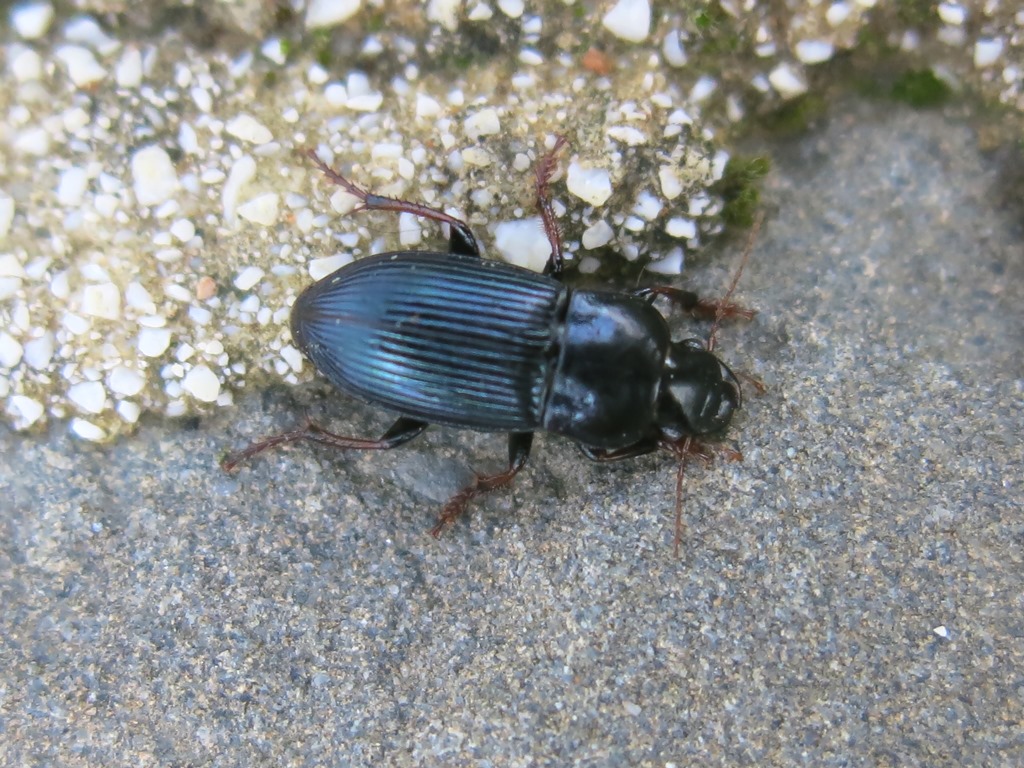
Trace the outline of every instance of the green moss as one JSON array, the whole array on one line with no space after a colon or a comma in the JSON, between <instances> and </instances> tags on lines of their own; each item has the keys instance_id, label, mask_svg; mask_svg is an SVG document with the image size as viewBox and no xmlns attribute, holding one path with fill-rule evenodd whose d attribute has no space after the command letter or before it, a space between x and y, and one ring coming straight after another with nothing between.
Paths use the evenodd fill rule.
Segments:
<instances>
[{"instance_id":1,"label":"green moss","mask_svg":"<svg viewBox=\"0 0 1024 768\"><path fill-rule=\"evenodd\" d=\"M752 224L760 199L759 182L771 169L770 159L764 156L752 157L737 157L729 159L722 179L714 186L713 191L720 195L724 202L722 217L728 227L749 228Z\"/></svg>"},{"instance_id":2,"label":"green moss","mask_svg":"<svg viewBox=\"0 0 1024 768\"><path fill-rule=\"evenodd\" d=\"M924 70L910 70L904 73L893 83L890 94L893 98L918 108L936 107L948 101L952 93L951 89L948 84L936 77L930 69Z\"/></svg>"},{"instance_id":3,"label":"green moss","mask_svg":"<svg viewBox=\"0 0 1024 768\"><path fill-rule=\"evenodd\" d=\"M791 136L806 132L814 121L822 116L826 110L826 102L822 96L808 93L788 101L762 118L761 123L764 128L774 134L781 136Z\"/></svg>"}]
</instances>

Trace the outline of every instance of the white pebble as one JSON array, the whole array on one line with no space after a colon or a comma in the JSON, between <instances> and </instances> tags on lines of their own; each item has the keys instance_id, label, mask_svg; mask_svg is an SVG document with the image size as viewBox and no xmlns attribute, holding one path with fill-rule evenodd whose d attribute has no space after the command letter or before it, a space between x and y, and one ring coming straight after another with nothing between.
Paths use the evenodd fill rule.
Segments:
<instances>
[{"instance_id":1,"label":"white pebble","mask_svg":"<svg viewBox=\"0 0 1024 768\"><path fill-rule=\"evenodd\" d=\"M687 56L678 31L677 29L672 29L666 35L663 41L662 50L666 63L675 68L683 67L687 62Z\"/></svg>"},{"instance_id":2,"label":"white pebble","mask_svg":"<svg viewBox=\"0 0 1024 768\"><path fill-rule=\"evenodd\" d=\"M129 283L125 290L125 301L128 306L141 312L148 314L154 314L156 311L156 307L149 292L139 283L134 281Z\"/></svg>"},{"instance_id":3,"label":"white pebble","mask_svg":"<svg viewBox=\"0 0 1024 768\"><path fill-rule=\"evenodd\" d=\"M946 24L957 26L962 25L966 19L967 15L967 11L965 7L957 3L941 2L938 6L938 14L941 20Z\"/></svg>"},{"instance_id":4,"label":"white pebble","mask_svg":"<svg viewBox=\"0 0 1024 768\"><path fill-rule=\"evenodd\" d=\"M55 348L55 340L52 332L47 331L40 337L26 342L24 346L24 361L35 370L43 370L48 367L53 356Z\"/></svg>"},{"instance_id":5,"label":"white pebble","mask_svg":"<svg viewBox=\"0 0 1024 768\"><path fill-rule=\"evenodd\" d=\"M230 135L240 140L259 145L266 144L273 140L273 135L271 131L250 115L242 114L228 121L225 126L225 131Z\"/></svg>"},{"instance_id":6,"label":"white pebble","mask_svg":"<svg viewBox=\"0 0 1024 768\"><path fill-rule=\"evenodd\" d=\"M581 242L584 248L589 249L593 249L601 247L609 243L613 238L614 232L611 226L605 220L599 220L585 230L582 235Z\"/></svg>"},{"instance_id":7,"label":"white pebble","mask_svg":"<svg viewBox=\"0 0 1024 768\"><path fill-rule=\"evenodd\" d=\"M499 133L501 129L499 117L497 111L492 108L486 108L475 113L465 120L464 127L466 134L469 138L474 140L485 135L494 135Z\"/></svg>"},{"instance_id":8,"label":"white pebble","mask_svg":"<svg viewBox=\"0 0 1024 768\"><path fill-rule=\"evenodd\" d=\"M21 47L12 53L10 60L10 70L15 80L21 83L34 82L42 78L43 71L42 58L36 51L26 47Z\"/></svg>"},{"instance_id":9,"label":"white pebble","mask_svg":"<svg viewBox=\"0 0 1024 768\"><path fill-rule=\"evenodd\" d=\"M78 382L67 389L67 397L78 409L85 413L96 414L102 412L106 399L106 391L102 383L95 381Z\"/></svg>"},{"instance_id":10,"label":"white pebble","mask_svg":"<svg viewBox=\"0 0 1024 768\"><path fill-rule=\"evenodd\" d=\"M279 194L270 192L260 195L239 205L237 210L238 216L253 223L265 226L272 226L277 222L279 211Z\"/></svg>"},{"instance_id":11,"label":"white pebble","mask_svg":"<svg viewBox=\"0 0 1024 768\"><path fill-rule=\"evenodd\" d=\"M165 328L153 328L143 327L138 334L138 348L141 354L148 357L157 357L163 354L167 349L170 343L171 337L171 331Z\"/></svg>"},{"instance_id":12,"label":"white pebble","mask_svg":"<svg viewBox=\"0 0 1024 768\"><path fill-rule=\"evenodd\" d=\"M121 297L119 289L112 283L102 283L104 284L90 285L86 286L83 291L82 312L90 316L110 320L121 319Z\"/></svg>"},{"instance_id":13,"label":"white pebble","mask_svg":"<svg viewBox=\"0 0 1024 768\"><path fill-rule=\"evenodd\" d=\"M12 417L14 428L20 430L26 429L34 424L42 417L44 410L43 404L36 400L23 395L14 395L9 399L6 411Z\"/></svg>"},{"instance_id":14,"label":"white pebble","mask_svg":"<svg viewBox=\"0 0 1024 768\"><path fill-rule=\"evenodd\" d=\"M525 5L524 0L498 0L497 4L499 8L507 17L516 19L521 17L525 9Z\"/></svg>"},{"instance_id":15,"label":"white pebble","mask_svg":"<svg viewBox=\"0 0 1024 768\"><path fill-rule=\"evenodd\" d=\"M542 271L551 254L551 247L539 216L530 218L501 222L496 225L494 231L494 245L505 261L538 272Z\"/></svg>"},{"instance_id":16,"label":"white pebble","mask_svg":"<svg viewBox=\"0 0 1024 768\"><path fill-rule=\"evenodd\" d=\"M361 0L310 0L307 6L305 24L307 29L312 29L335 26L346 21L357 13L361 6Z\"/></svg>"},{"instance_id":17,"label":"white pebble","mask_svg":"<svg viewBox=\"0 0 1024 768\"><path fill-rule=\"evenodd\" d=\"M826 19L832 27L836 27L843 23L849 17L851 10L850 6L845 2L835 2L829 6L826 12Z\"/></svg>"},{"instance_id":18,"label":"white pebble","mask_svg":"<svg viewBox=\"0 0 1024 768\"><path fill-rule=\"evenodd\" d=\"M15 212L15 204L13 198L5 193L0 192L0 240L6 237L10 230L13 220Z\"/></svg>"},{"instance_id":19,"label":"white pebble","mask_svg":"<svg viewBox=\"0 0 1024 768\"><path fill-rule=\"evenodd\" d=\"M97 62L93 54L89 49L75 45L65 45L58 47L54 54L64 65L73 84L80 88L84 88L93 85L103 79L107 74L106 69Z\"/></svg>"},{"instance_id":20,"label":"white pebble","mask_svg":"<svg viewBox=\"0 0 1024 768\"><path fill-rule=\"evenodd\" d=\"M661 201L653 194L649 191L645 190L639 193L633 211L635 213L648 221L653 221L660 213L663 206Z\"/></svg>"},{"instance_id":21,"label":"white pebble","mask_svg":"<svg viewBox=\"0 0 1024 768\"><path fill-rule=\"evenodd\" d=\"M9 334L5 332L0 332L0 367L11 369L15 367L21 362L24 351L23 347L19 341Z\"/></svg>"},{"instance_id":22,"label":"white pebble","mask_svg":"<svg viewBox=\"0 0 1024 768\"><path fill-rule=\"evenodd\" d=\"M195 235L195 227L189 219L178 219L170 226L170 233L180 242L185 243L191 240Z\"/></svg>"},{"instance_id":23,"label":"white pebble","mask_svg":"<svg viewBox=\"0 0 1024 768\"><path fill-rule=\"evenodd\" d=\"M331 256L318 258L309 262L308 269L309 275L315 280L319 280L334 272L353 261L353 257L347 253L339 253Z\"/></svg>"},{"instance_id":24,"label":"white pebble","mask_svg":"<svg viewBox=\"0 0 1024 768\"><path fill-rule=\"evenodd\" d=\"M130 397L139 393L145 384L145 377L139 372L124 366L117 366L108 374L107 381L107 385L115 395Z\"/></svg>"},{"instance_id":25,"label":"white pebble","mask_svg":"<svg viewBox=\"0 0 1024 768\"><path fill-rule=\"evenodd\" d=\"M651 21L651 8L648 0L619 0L602 19L602 25L615 36L630 42L643 42L649 34Z\"/></svg>"},{"instance_id":26,"label":"white pebble","mask_svg":"<svg viewBox=\"0 0 1024 768\"><path fill-rule=\"evenodd\" d=\"M133 424L137 422L141 414L141 407L132 401L119 401L116 408L117 412L126 423Z\"/></svg>"},{"instance_id":27,"label":"white pebble","mask_svg":"<svg viewBox=\"0 0 1024 768\"><path fill-rule=\"evenodd\" d=\"M79 418L76 418L71 421L70 426L71 431L80 438L92 442L98 442L103 440L107 437L107 433L99 426L87 420Z\"/></svg>"},{"instance_id":28,"label":"white pebble","mask_svg":"<svg viewBox=\"0 0 1024 768\"><path fill-rule=\"evenodd\" d=\"M301 373L303 367L304 361L302 353L292 345L286 345L281 350L281 356L292 370L294 373Z\"/></svg>"},{"instance_id":29,"label":"white pebble","mask_svg":"<svg viewBox=\"0 0 1024 768\"><path fill-rule=\"evenodd\" d=\"M54 8L50 2L30 2L16 5L11 12L11 23L19 35L25 39L38 39L47 33L54 16Z\"/></svg>"},{"instance_id":30,"label":"white pebble","mask_svg":"<svg viewBox=\"0 0 1024 768\"><path fill-rule=\"evenodd\" d=\"M1000 57L1003 51L1005 41L1001 38L995 38L993 39L980 39L976 41L974 52L974 63L976 68L985 68L995 63Z\"/></svg>"},{"instance_id":31,"label":"white pebble","mask_svg":"<svg viewBox=\"0 0 1024 768\"><path fill-rule=\"evenodd\" d=\"M796 57L802 62L806 64L814 64L827 61L832 58L834 51L834 46L830 41L824 40L802 40L797 42L794 49Z\"/></svg>"},{"instance_id":32,"label":"white pebble","mask_svg":"<svg viewBox=\"0 0 1024 768\"><path fill-rule=\"evenodd\" d=\"M265 274L263 270L256 266L247 266L234 278L234 286L239 290L246 291L258 284Z\"/></svg>"},{"instance_id":33,"label":"white pebble","mask_svg":"<svg viewBox=\"0 0 1024 768\"><path fill-rule=\"evenodd\" d=\"M70 207L80 205L88 185L88 176L84 168L73 167L64 171L60 177L57 190L57 200L62 205Z\"/></svg>"},{"instance_id":34,"label":"white pebble","mask_svg":"<svg viewBox=\"0 0 1024 768\"><path fill-rule=\"evenodd\" d=\"M363 94L355 96L350 96L346 103L346 107L354 111L363 112L374 112L378 110L383 102L383 94L376 92Z\"/></svg>"},{"instance_id":35,"label":"white pebble","mask_svg":"<svg viewBox=\"0 0 1024 768\"><path fill-rule=\"evenodd\" d=\"M672 200L679 196L683 189L683 184L677 169L673 166L661 166L659 170L659 177L662 193L667 200Z\"/></svg>"},{"instance_id":36,"label":"white pebble","mask_svg":"<svg viewBox=\"0 0 1024 768\"><path fill-rule=\"evenodd\" d=\"M167 152L159 146L151 145L134 152L131 162L133 185L136 199L139 204L145 206L159 205L169 199L178 190L180 185L176 170Z\"/></svg>"},{"instance_id":37,"label":"white pebble","mask_svg":"<svg viewBox=\"0 0 1024 768\"><path fill-rule=\"evenodd\" d=\"M454 32L458 26L459 18L458 14L462 5L462 0L429 0L426 10L427 20L438 23L446 29Z\"/></svg>"},{"instance_id":38,"label":"white pebble","mask_svg":"<svg viewBox=\"0 0 1024 768\"><path fill-rule=\"evenodd\" d=\"M407 247L419 245L422 240L422 228L419 218L411 213L404 212L399 215L399 240L401 245Z\"/></svg>"},{"instance_id":39,"label":"white pebble","mask_svg":"<svg viewBox=\"0 0 1024 768\"><path fill-rule=\"evenodd\" d=\"M691 239L695 237L697 233L696 223L692 220L680 217L673 217L666 222L665 231L671 236L684 239Z\"/></svg>"},{"instance_id":40,"label":"white pebble","mask_svg":"<svg viewBox=\"0 0 1024 768\"><path fill-rule=\"evenodd\" d=\"M429 96L422 94L417 94L416 103L416 117L421 118L434 117L441 113L441 106L439 102Z\"/></svg>"},{"instance_id":41,"label":"white pebble","mask_svg":"<svg viewBox=\"0 0 1024 768\"><path fill-rule=\"evenodd\" d=\"M783 62L776 66L769 75L769 81L774 89L784 98L792 98L804 94L808 87L803 74L787 62Z\"/></svg>"},{"instance_id":42,"label":"white pebble","mask_svg":"<svg viewBox=\"0 0 1024 768\"><path fill-rule=\"evenodd\" d=\"M237 213L238 199L241 189L255 177L257 168L255 160L250 155L244 155L233 163L228 177L222 189L222 201L224 220L229 226L233 226L237 220Z\"/></svg>"},{"instance_id":43,"label":"white pebble","mask_svg":"<svg viewBox=\"0 0 1024 768\"><path fill-rule=\"evenodd\" d=\"M142 55L140 50L134 47L127 47L123 53L115 68L115 80L119 87L128 89L137 87L142 83L143 69Z\"/></svg>"},{"instance_id":44,"label":"white pebble","mask_svg":"<svg viewBox=\"0 0 1024 768\"><path fill-rule=\"evenodd\" d=\"M945 639L949 637L949 632L946 626L940 625L933 628L933 633L938 636Z\"/></svg>"},{"instance_id":45,"label":"white pebble","mask_svg":"<svg viewBox=\"0 0 1024 768\"><path fill-rule=\"evenodd\" d=\"M629 146L640 146L648 143L648 137L646 133L638 129L631 126L620 126L610 126L606 132L608 137Z\"/></svg>"},{"instance_id":46,"label":"white pebble","mask_svg":"<svg viewBox=\"0 0 1024 768\"><path fill-rule=\"evenodd\" d=\"M187 372L182 383L184 390L200 401L209 403L215 401L220 393L220 381L214 372L205 365L198 365Z\"/></svg>"},{"instance_id":47,"label":"white pebble","mask_svg":"<svg viewBox=\"0 0 1024 768\"><path fill-rule=\"evenodd\" d=\"M588 203L596 206L601 205L609 199L612 193L610 174L607 170L596 168L585 168L573 161L568 167L566 185L569 192Z\"/></svg>"},{"instance_id":48,"label":"white pebble","mask_svg":"<svg viewBox=\"0 0 1024 768\"><path fill-rule=\"evenodd\" d=\"M646 266L647 271L659 274L674 275L682 273L685 265L685 258L683 248L677 247L672 249L662 258L650 263Z\"/></svg>"}]
</instances>

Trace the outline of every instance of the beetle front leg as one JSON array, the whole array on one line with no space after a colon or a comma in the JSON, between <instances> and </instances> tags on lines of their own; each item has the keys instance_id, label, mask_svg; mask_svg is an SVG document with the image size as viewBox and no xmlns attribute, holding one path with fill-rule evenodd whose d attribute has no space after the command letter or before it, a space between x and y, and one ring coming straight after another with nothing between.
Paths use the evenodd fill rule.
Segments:
<instances>
[{"instance_id":1,"label":"beetle front leg","mask_svg":"<svg viewBox=\"0 0 1024 768\"><path fill-rule=\"evenodd\" d=\"M446 504L438 521L429 533L437 539L445 527L454 521L466 511L468 504L474 497L510 484L517 473L523 469L529 457L533 439L533 432L526 433L510 433L509 438L509 466L506 471L492 475L476 475L472 484L455 494Z\"/></svg>"},{"instance_id":2,"label":"beetle front leg","mask_svg":"<svg viewBox=\"0 0 1024 768\"><path fill-rule=\"evenodd\" d=\"M723 318L733 318L738 317L749 320L753 318L756 312L730 301L724 300L701 299L695 292L684 290L669 286L650 286L636 289L632 291L633 295L651 302L660 296L666 298L674 305L687 312L696 318L712 320L719 316L720 311Z\"/></svg>"},{"instance_id":3,"label":"beetle front leg","mask_svg":"<svg viewBox=\"0 0 1024 768\"><path fill-rule=\"evenodd\" d=\"M363 189L349 180L322 161L313 149L309 149L306 153L328 180L340 186L346 191L360 200L361 204L355 210L378 210L412 214L450 225L449 251L457 254L480 257L480 247L467 223L440 210L418 203L379 195Z\"/></svg>"},{"instance_id":4,"label":"beetle front leg","mask_svg":"<svg viewBox=\"0 0 1024 768\"><path fill-rule=\"evenodd\" d=\"M427 428L427 422L401 416L378 440L343 436L331 432L308 420L302 428L272 436L256 442L239 452L221 461L222 468L229 472L233 470L241 463L267 450L290 443L305 440L341 449L370 450L386 450L395 448L415 438Z\"/></svg>"}]
</instances>

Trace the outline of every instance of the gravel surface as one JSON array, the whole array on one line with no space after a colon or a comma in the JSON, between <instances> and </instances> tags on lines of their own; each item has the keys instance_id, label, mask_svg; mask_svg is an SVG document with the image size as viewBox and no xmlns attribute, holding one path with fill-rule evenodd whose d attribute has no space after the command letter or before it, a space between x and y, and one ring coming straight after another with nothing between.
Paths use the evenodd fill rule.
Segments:
<instances>
[{"instance_id":1,"label":"gravel surface","mask_svg":"<svg viewBox=\"0 0 1024 768\"><path fill-rule=\"evenodd\" d=\"M1024 760L1024 533L1020 468L1024 463L1024 294L1019 160L981 154L972 128L953 118L874 104L836 107L819 133L768 149L777 161L765 191L768 218L739 290L740 299L761 311L753 322L723 328L718 350L737 368L764 379L768 392L750 399L730 438L746 453L743 463L690 468L684 493L686 531L680 559L672 556L674 466L662 456L605 468L587 463L565 440L539 436L531 463L512 492L493 494L438 542L425 535L443 501L476 468L498 467L506 450L503 438L439 430L393 454L345 456L302 446L259 459L231 477L218 470L217 457L257 436L294 425L304 409L341 431L368 436L388 427L388 415L314 387L266 392L202 422L145 423L137 435L106 449L75 442L59 424L43 439L0 433L0 763L7 765L858 765L1020 765ZM732 257L690 268L695 284L713 293L726 284Z\"/></svg>"}]
</instances>

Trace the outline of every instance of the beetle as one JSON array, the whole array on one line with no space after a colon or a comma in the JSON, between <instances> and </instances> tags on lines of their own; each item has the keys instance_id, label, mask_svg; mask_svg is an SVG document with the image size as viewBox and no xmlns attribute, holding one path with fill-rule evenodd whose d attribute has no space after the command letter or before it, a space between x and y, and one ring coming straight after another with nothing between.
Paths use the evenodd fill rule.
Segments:
<instances>
[{"instance_id":1,"label":"beetle","mask_svg":"<svg viewBox=\"0 0 1024 768\"><path fill-rule=\"evenodd\" d=\"M508 433L508 467L499 473L482 475L450 498L431 533L435 537L464 512L473 497L509 484L528 461L534 433L540 429L574 440L588 459L600 462L621 460L663 449L680 456L677 496L677 543L682 468L689 455L708 460L716 451L736 459L739 453L704 442L725 432L742 401L739 379L713 351L715 331L723 317L752 317L754 313L730 302L742 265L722 301L701 300L695 293L662 285L626 291L574 289L563 284L563 248L548 191L562 139L535 166L535 197L552 252L542 273L481 257L479 244L467 223L438 209L365 191L323 162L313 149L306 153L327 179L360 200L355 209L409 213L450 226L448 251L398 251L373 255L348 264L303 290L290 310L292 339L318 370L339 390L401 414L377 440L337 435L308 420L304 427L260 440L222 463L226 470L272 447L303 440L343 449L386 450L408 443L433 423L479 431ZM696 317L715 320L708 342L693 338L673 341L665 318L653 305L660 296Z\"/></svg>"}]
</instances>

